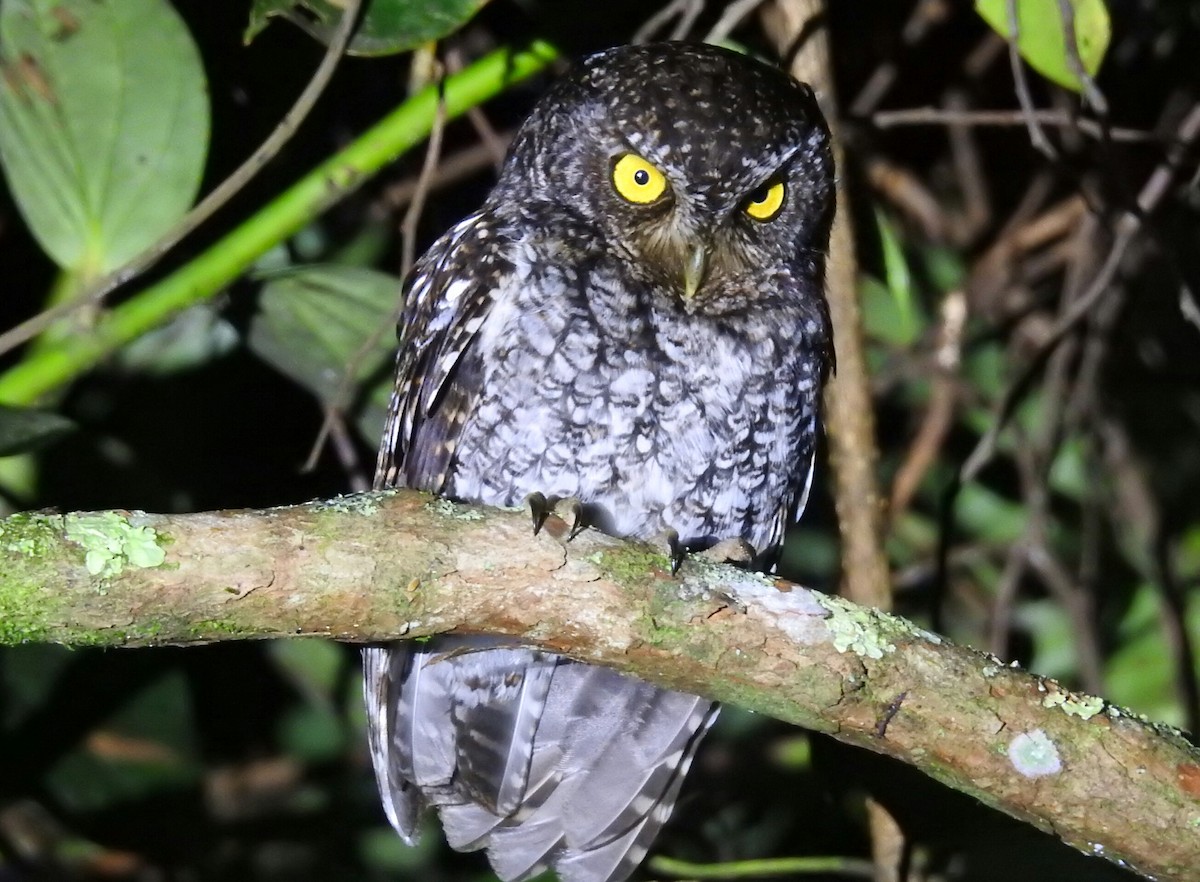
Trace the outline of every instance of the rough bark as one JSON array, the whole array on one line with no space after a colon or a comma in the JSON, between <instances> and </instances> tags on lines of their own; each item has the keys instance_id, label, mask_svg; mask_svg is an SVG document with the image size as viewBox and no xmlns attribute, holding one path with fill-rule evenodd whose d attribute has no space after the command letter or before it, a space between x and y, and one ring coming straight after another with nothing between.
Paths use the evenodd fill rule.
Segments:
<instances>
[{"instance_id":1,"label":"rough bark","mask_svg":"<svg viewBox=\"0 0 1200 882\"><path fill-rule=\"evenodd\" d=\"M539 537L531 537L528 514L455 505L406 490L275 509L167 516L125 512L15 515L0 522L0 642L48 641L78 645L130 646L308 634L360 641L461 630L502 634L777 717L913 764L944 783L1053 833L1086 852L1125 863L1160 879L1191 880L1200 862L1200 753L1179 734L972 650L951 644L901 619L777 580L696 560L673 579L661 550L588 532L566 544L563 523L552 519Z\"/></svg>"}]
</instances>

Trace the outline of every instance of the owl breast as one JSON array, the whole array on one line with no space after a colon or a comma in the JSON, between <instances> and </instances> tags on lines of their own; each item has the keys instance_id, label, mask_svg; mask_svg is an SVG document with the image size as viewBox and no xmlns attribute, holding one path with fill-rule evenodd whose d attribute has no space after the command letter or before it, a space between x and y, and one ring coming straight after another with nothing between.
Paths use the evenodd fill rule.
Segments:
<instances>
[{"instance_id":1,"label":"owl breast","mask_svg":"<svg viewBox=\"0 0 1200 882\"><path fill-rule=\"evenodd\" d=\"M735 537L746 539L761 553L778 545L787 514L807 481L812 458L819 365L813 353L825 328L799 311L776 309L771 314L712 317L689 313L664 293L627 283L601 263L578 273L555 268L534 273L529 266L553 267L552 261L514 261L515 271L495 293L495 301L477 341L482 394L466 420L456 448L448 490L455 497L497 505L517 505L531 492L580 499L594 525L616 535L654 539L671 527L689 547Z\"/></svg>"}]
</instances>

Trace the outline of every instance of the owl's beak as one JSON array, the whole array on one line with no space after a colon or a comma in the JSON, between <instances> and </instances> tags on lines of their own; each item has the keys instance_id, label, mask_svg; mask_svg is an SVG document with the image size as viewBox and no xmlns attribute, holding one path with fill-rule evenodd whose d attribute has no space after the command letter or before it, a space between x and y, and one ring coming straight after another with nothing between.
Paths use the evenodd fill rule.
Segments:
<instances>
[{"instance_id":1,"label":"owl's beak","mask_svg":"<svg viewBox=\"0 0 1200 882\"><path fill-rule=\"evenodd\" d=\"M702 243L695 243L688 248L686 260L683 269L683 294L685 301L691 301L703 282L706 275L709 255L707 246Z\"/></svg>"}]
</instances>

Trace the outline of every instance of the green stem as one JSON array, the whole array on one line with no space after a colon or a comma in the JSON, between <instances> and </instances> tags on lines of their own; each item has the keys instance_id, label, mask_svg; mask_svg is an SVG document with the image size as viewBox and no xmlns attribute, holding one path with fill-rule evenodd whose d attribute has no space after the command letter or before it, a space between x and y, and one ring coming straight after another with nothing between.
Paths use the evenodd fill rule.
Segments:
<instances>
[{"instance_id":1,"label":"green stem","mask_svg":"<svg viewBox=\"0 0 1200 882\"><path fill-rule=\"evenodd\" d=\"M30 353L24 360L0 376L0 404L29 405L47 393L71 381L117 349L189 307L211 297L234 280L260 256L302 228L318 214L344 197L377 171L428 136L436 117L439 92L434 85L415 95L354 142L310 172L298 182L185 266L108 312L91 332ZM539 72L557 57L553 47L538 41L525 50L499 49L445 80L442 92L447 120L461 115L512 85Z\"/></svg>"},{"instance_id":2,"label":"green stem","mask_svg":"<svg viewBox=\"0 0 1200 882\"><path fill-rule=\"evenodd\" d=\"M760 878L788 875L827 874L841 874L853 877L869 879L873 878L874 866L870 861L854 858L831 856L797 857L769 859L757 859L733 862L707 864L684 861L660 855L651 859L648 866L652 872L678 877L685 877L698 880L709 879Z\"/></svg>"}]
</instances>

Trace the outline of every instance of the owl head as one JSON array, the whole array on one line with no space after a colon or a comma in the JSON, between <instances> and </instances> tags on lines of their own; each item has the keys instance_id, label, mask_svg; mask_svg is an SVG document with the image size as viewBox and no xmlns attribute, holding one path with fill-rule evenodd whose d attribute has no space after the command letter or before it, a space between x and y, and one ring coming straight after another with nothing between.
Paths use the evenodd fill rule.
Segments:
<instances>
[{"instance_id":1,"label":"owl head","mask_svg":"<svg viewBox=\"0 0 1200 882\"><path fill-rule=\"evenodd\" d=\"M811 280L819 291L832 212L834 167L828 129L810 88L777 69L735 52L706 44L666 43L615 48L590 56L546 94L518 133L495 195L521 213L523 223L565 226L577 242L588 241L687 312L721 313L793 294L795 287L780 281Z\"/></svg>"}]
</instances>

